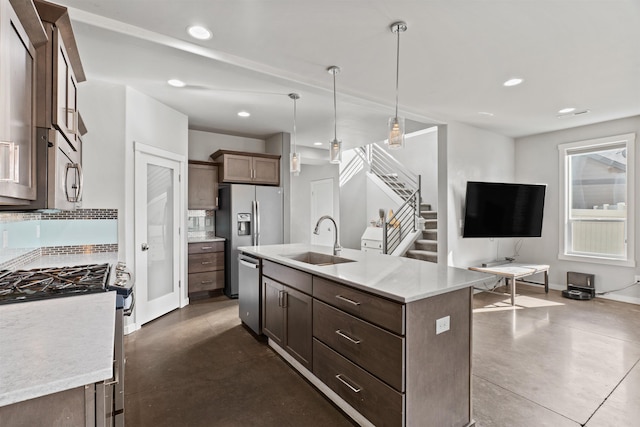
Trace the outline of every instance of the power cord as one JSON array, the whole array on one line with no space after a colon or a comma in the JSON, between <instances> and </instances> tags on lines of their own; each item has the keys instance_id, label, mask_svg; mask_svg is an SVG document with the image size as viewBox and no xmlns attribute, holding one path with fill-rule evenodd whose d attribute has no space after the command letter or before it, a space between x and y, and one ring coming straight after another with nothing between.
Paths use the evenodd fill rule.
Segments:
<instances>
[{"instance_id":1,"label":"power cord","mask_svg":"<svg viewBox=\"0 0 640 427\"><path fill-rule=\"evenodd\" d=\"M500 278L495 281L495 282L491 288L484 282L482 282L482 285L484 285L484 288L482 288L475 286L474 287L475 290L482 291L494 292L499 286L499 285L503 280L505 278Z\"/></svg>"},{"instance_id":2,"label":"power cord","mask_svg":"<svg viewBox=\"0 0 640 427\"><path fill-rule=\"evenodd\" d=\"M605 295L610 293L622 291L637 285L640 285L640 280L636 280L636 281L624 287L617 289L604 292L597 292L596 295Z\"/></svg>"}]
</instances>

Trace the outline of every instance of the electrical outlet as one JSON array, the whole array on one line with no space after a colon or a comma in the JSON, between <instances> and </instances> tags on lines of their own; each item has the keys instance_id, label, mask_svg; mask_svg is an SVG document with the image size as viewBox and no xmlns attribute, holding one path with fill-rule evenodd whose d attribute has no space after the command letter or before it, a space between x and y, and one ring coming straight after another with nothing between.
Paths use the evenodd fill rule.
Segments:
<instances>
[{"instance_id":1,"label":"electrical outlet","mask_svg":"<svg viewBox=\"0 0 640 427\"><path fill-rule=\"evenodd\" d=\"M36 238L40 238L40 225L36 225Z\"/></svg>"},{"instance_id":2,"label":"electrical outlet","mask_svg":"<svg viewBox=\"0 0 640 427\"><path fill-rule=\"evenodd\" d=\"M450 328L450 316L447 316L436 320L436 335L440 334L449 330Z\"/></svg>"},{"instance_id":3,"label":"electrical outlet","mask_svg":"<svg viewBox=\"0 0 640 427\"><path fill-rule=\"evenodd\" d=\"M8 241L9 237L8 234L8 230L3 230L2 234L3 246L1 247L6 248L8 247Z\"/></svg>"}]
</instances>

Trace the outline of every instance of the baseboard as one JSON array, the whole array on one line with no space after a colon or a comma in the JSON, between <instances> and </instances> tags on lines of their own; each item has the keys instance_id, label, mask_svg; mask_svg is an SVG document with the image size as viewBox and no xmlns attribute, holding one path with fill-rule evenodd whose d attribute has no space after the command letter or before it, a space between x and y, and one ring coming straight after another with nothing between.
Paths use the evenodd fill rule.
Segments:
<instances>
[{"instance_id":1,"label":"baseboard","mask_svg":"<svg viewBox=\"0 0 640 427\"><path fill-rule=\"evenodd\" d=\"M640 305L640 298L634 297L625 296L621 295L608 294L606 295L596 295L597 298L607 299L610 300L628 303Z\"/></svg>"},{"instance_id":2,"label":"baseboard","mask_svg":"<svg viewBox=\"0 0 640 427\"><path fill-rule=\"evenodd\" d=\"M310 382L326 396L330 400L350 417L359 425L363 427L376 427L364 417L360 413L337 394L322 382L311 372L303 366L289 354L270 339L269 338L268 344L273 350L292 366L305 378Z\"/></svg>"}]
</instances>

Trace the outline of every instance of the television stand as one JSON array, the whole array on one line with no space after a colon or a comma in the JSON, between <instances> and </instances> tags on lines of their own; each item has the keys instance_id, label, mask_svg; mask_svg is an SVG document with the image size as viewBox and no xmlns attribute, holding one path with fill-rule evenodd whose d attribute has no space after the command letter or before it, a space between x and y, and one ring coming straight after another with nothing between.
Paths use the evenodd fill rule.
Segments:
<instances>
[{"instance_id":1,"label":"television stand","mask_svg":"<svg viewBox=\"0 0 640 427\"><path fill-rule=\"evenodd\" d=\"M505 259L505 263L501 265L487 266L483 265L480 267L469 267L470 270L479 271L504 277L507 286L511 285L510 293L511 301L511 305L515 306L516 284L516 280L539 273L544 273L544 283L539 285L544 285L545 289L545 293L548 293L548 277L549 265L537 265L507 262ZM526 282L530 284L535 282Z\"/></svg>"}]
</instances>

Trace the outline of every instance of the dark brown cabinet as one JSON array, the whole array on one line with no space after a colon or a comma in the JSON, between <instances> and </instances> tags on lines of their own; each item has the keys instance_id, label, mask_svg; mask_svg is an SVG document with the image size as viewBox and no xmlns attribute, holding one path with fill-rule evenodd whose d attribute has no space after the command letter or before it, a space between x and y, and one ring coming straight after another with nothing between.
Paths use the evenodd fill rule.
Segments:
<instances>
[{"instance_id":1,"label":"dark brown cabinet","mask_svg":"<svg viewBox=\"0 0 640 427\"><path fill-rule=\"evenodd\" d=\"M12 2L8 0L0 0L0 176L0 204L11 205L19 205L36 198L36 107L36 45L46 43L46 36L42 29L39 19L31 2Z\"/></svg>"},{"instance_id":2,"label":"dark brown cabinet","mask_svg":"<svg viewBox=\"0 0 640 427\"><path fill-rule=\"evenodd\" d=\"M219 181L227 183L246 183L264 185L279 185L280 179L280 156L260 153L247 153L223 150L219 150L209 156L220 166L219 173Z\"/></svg>"},{"instance_id":3,"label":"dark brown cabinet","mask_svg":"<svg viewBox=\"0 0 640 427\"><path fill-rule=\"evenodd\" d=\"M48 43L38 48L37 52L38 64L38 127L56 129L67 140L74 150L80 151L80 122L78 110L77 91L77 85L86 79L79 55L69 16L66 8L46 1L35 0L35 5L41 18L46 33L49 39Z\"/></svg>"},{"instance_id":4,"label":"dark brown cabinet","mask_svg":"<svg viewBox=\"0 0 640 427\"><path fill-rule=\"evenodd\" d=\"M331 280L267 259L262 259L262 279L263 331L276 351L321 390L326 386L334 393L324 393L342 409L344 401L360 414L353 419L366 418L372 425L389 426L462 426L471 424L471 352L472 288L463 288L403 303L336 280ZM435 324L445 317L449 317L451 328L443 332L436 331ZM342 398L335 401L333 394Z\"/></svg>"},{"instance_id":5,"label":"dark brown cabinet","mask_svg":"<svg viewBox=\"0 0 640 427\"><path fill-rule=\"evenodd\" d=\"M306 368L312 370L312 297L288 284L305 289L307 282L311 284L311 276L301 272L264 260L262 285L263 297L263 333L284 349ZM267 277L270 273L274 278ZM302 279L300 282L295 279Z\"/></svg>"},{"instance_id":6,"label":"dark brown cabinet","mask_svg":"<svg viewBox=\"0 0 640 427\"><path fill-rule=\"evenodd\" d=\"M218 168L214 163L208 162L204 162L189 160L189 167L188 202L188 209L195 210L214 210L218 208Z\"/></svg>"},{"instance_id":7,"label":"dark brown cabinet","mask_svg":"<svg viewBox=\"0 0 640 427\"><path fill-rule=\"evenodd\" d=\"M188 292L190 297L195 296L207 296L206 293L224 289L224 242L219 241L217 242L200 242L188 244Z\"/></svg>"}]
</instances>

